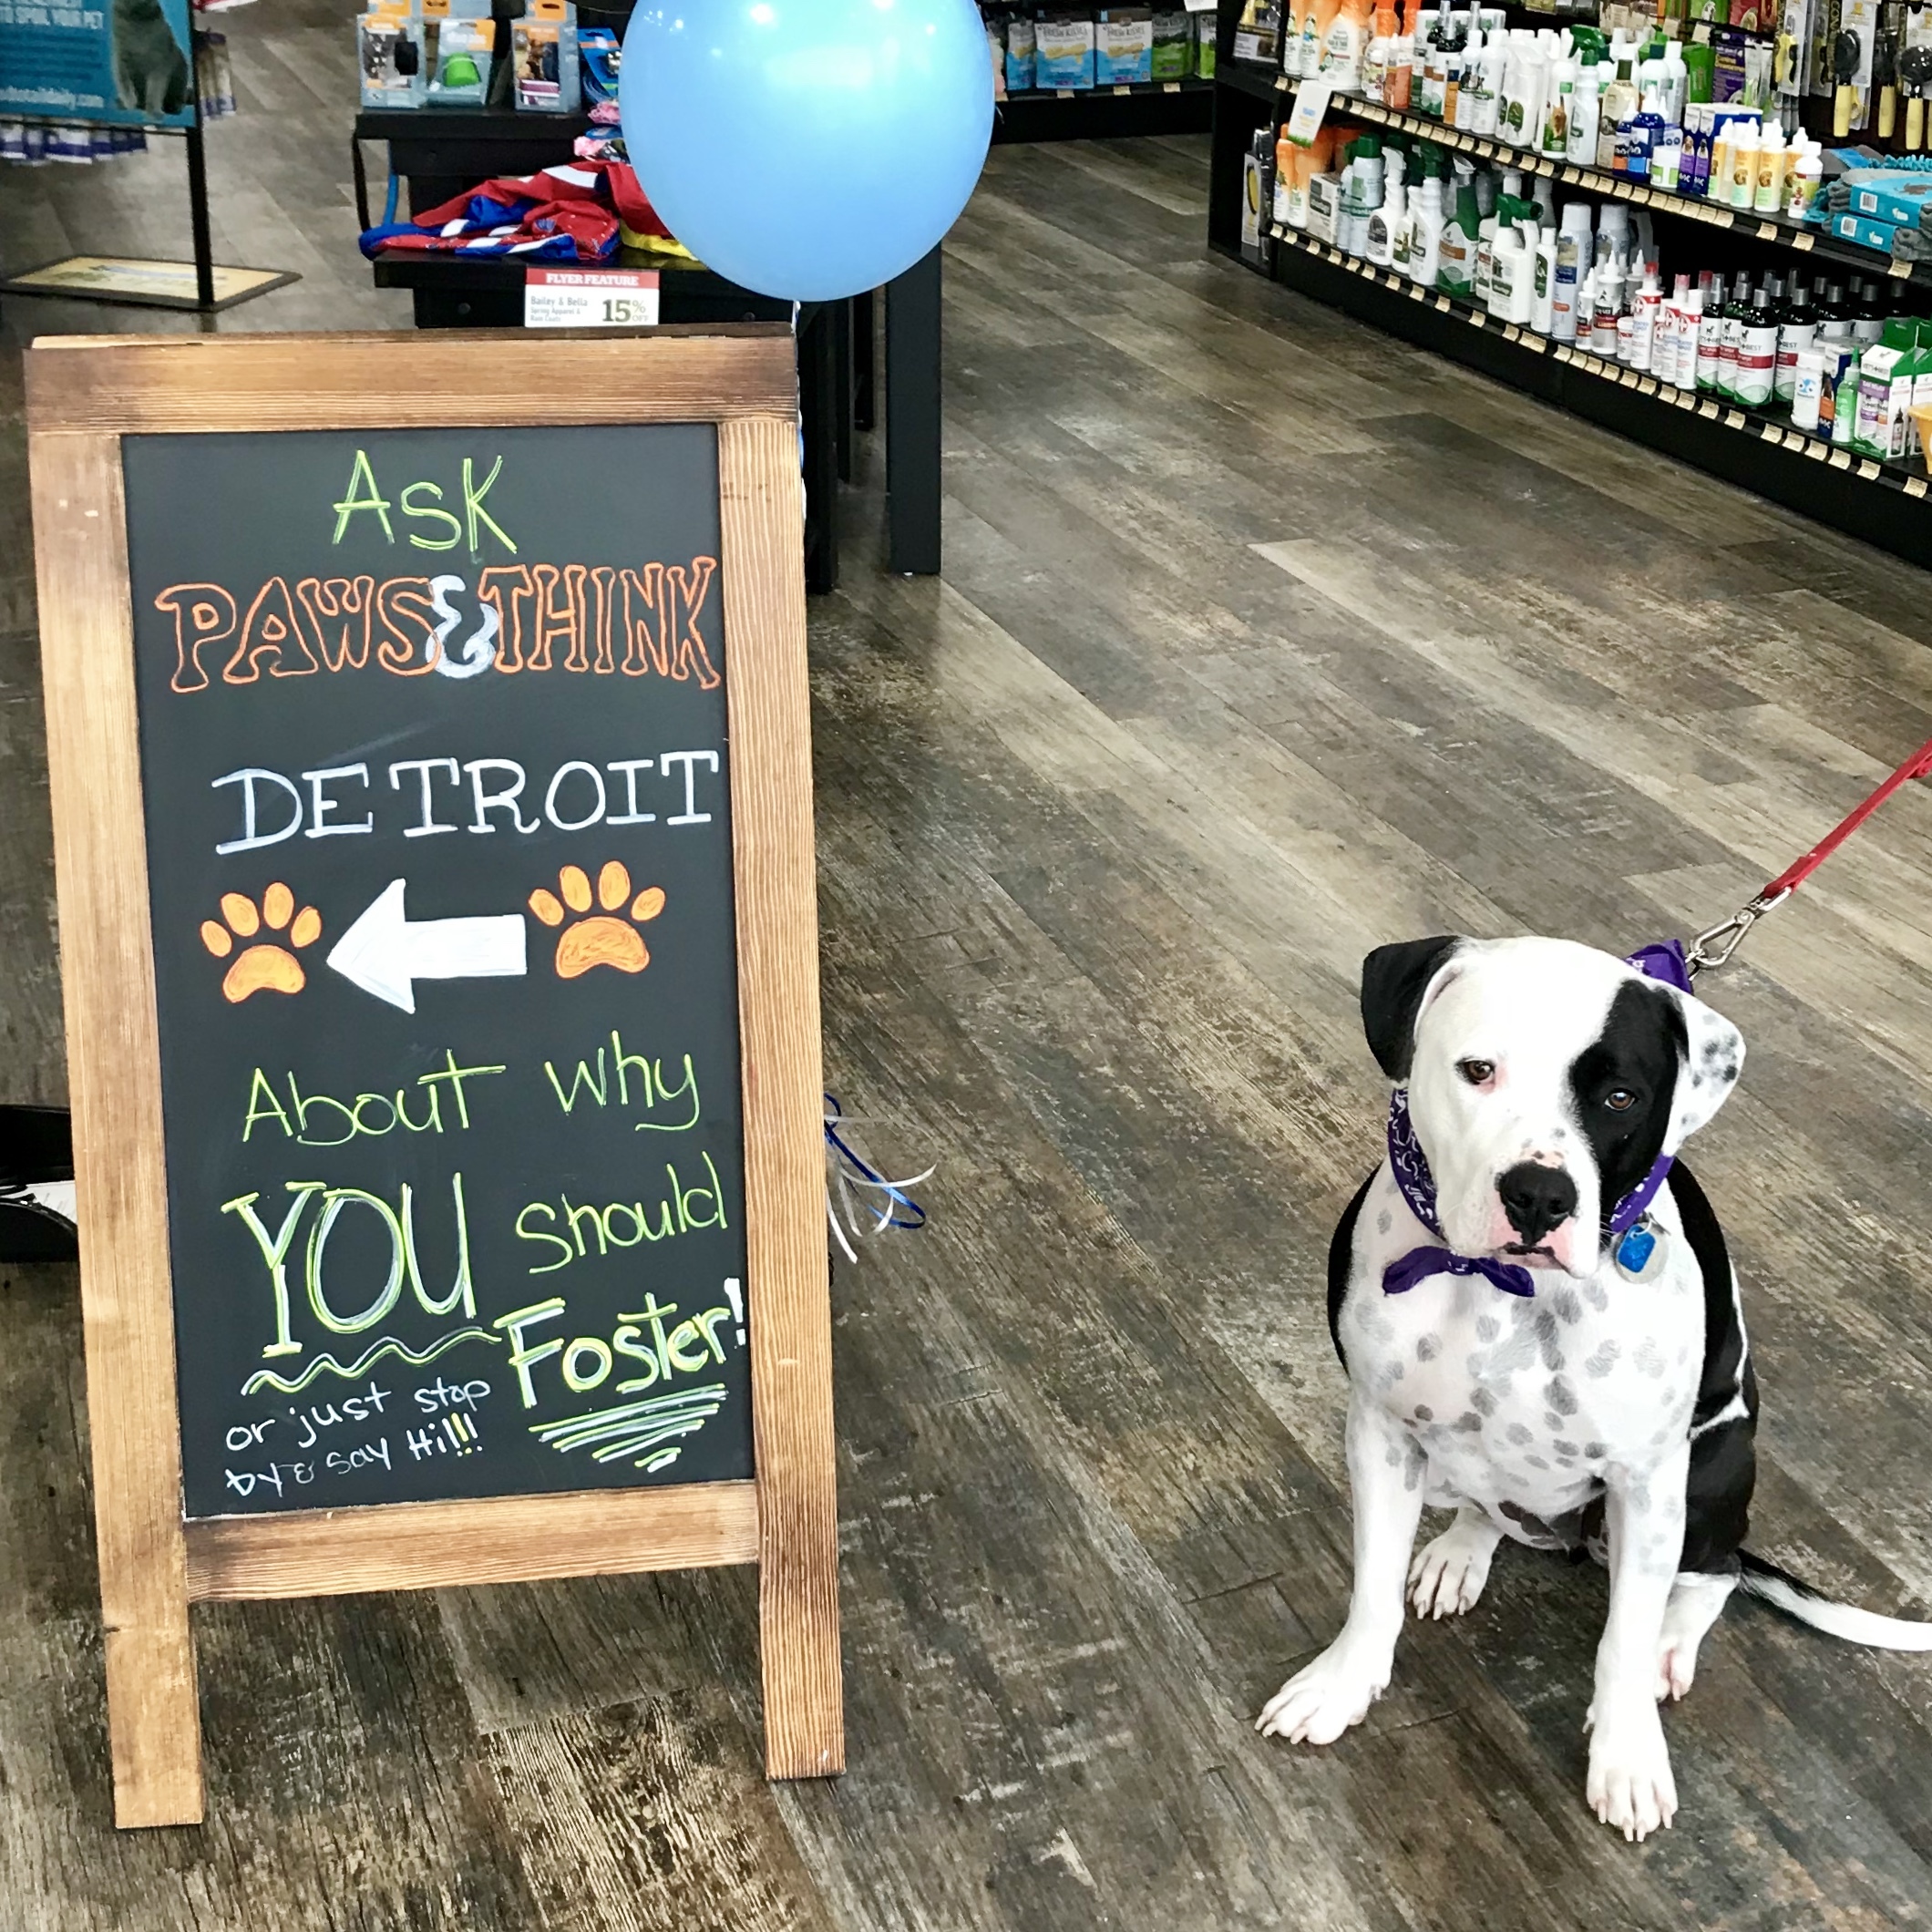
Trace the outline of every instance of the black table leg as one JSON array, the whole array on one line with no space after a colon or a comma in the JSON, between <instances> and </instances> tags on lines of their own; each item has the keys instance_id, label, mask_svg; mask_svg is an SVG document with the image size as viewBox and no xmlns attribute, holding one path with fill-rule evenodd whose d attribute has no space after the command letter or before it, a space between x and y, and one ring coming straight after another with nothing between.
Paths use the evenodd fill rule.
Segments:
<instances>
[{"instance_id":1,"label":"black table leg","mask_svg":"<svg viewBox=\"0 0 1932 1932\"><path fill-rule=\"evenodd\" d=\"M869 290L850 298L851 328L853 338L853 424L856 430L869 432L876 427L875 378L875 308L874 293Z\"/></svg>"},{"instance_id":2,"label":"black table leg","mask_svg":"<svg viewBox=\"0 0 1932 1932\"><path fill-rule=\"evenodd\" d=\"M889 569L899 574L938 574L940 565L941 382L940 377L940 254L938 248L889 283L887 299L886 333L888 540Z\"/></svg>"},{"instance_id":3,"label":"black table leg","mask_svg":"<svg viewBox=\"0 0 1932 1932\"><path fill-rule=\"evenodd\" d=\"M838 443L837 429L836 333L831 303L813 303L803 308L797 326L797 353L806 504L806 580L808 591L824 594L837 588L838 559Z\"/></svg>"},{"instance_id":4,"label":"black table leg","mask_svg":"<svg viewBox=\"0 0 1932 1932\"><path fill-rule=\"evenodd\" d=\"M853 478L853 352L850 301L847 300L831 303L834 350L836 430L838 481L850 484Z\"/></svg>"}]
</instances>

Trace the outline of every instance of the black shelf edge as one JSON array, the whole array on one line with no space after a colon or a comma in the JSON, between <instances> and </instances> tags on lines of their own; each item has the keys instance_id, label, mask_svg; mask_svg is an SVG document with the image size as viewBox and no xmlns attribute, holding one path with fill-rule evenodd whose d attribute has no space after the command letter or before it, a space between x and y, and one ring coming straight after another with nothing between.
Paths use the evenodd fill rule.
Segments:
<instances>
[{"instance_id":1,"label":"black shelf edge","mask_svg":"<svg viewBox=\"0 0 1932 1932\"><path fill-rule=\"evenodd\" d=\"M1282 230L1274 240L1273 280L1417 344L1916 563L1932 550L1932 479L1909 468L1834 446L1776 417L1673 386L1486 313L1320 242ZM1254 269L1238 251L1213 244Z\"/></svg>"},{"instance_id":2,"label":"black shelf edge","mask_svg":"<svg viewBox=\"0 0 1932 1932\"><path fill-rule=\"evenodd\" d=\"M1278 84L1284 77L1248 65L1229 61L1218 62L1216 83L1269 104L1275 101L1279 91Z\"/></svg>"},{"instance_id":3,"label":"black shelf edge","mask_svg":"<svg viewBox=\"0 0 1932 1932\"><path fill-rule=\"evenodd\" d=\"M357 113L353 134L356 140L448 143L571 141L592 125L585 114L542 114L509 108L441 108L426 107L415 109L364 109Z\"/></svg>"},{"instance_id":4,"label":"black shelf edge","mask_svg":"<svg viewBox=\"0 0 1932 1932\"><path fill-rule=\"evenodd\" d=\"M526 258L404 251L372 258L375 285L454 294L522 293L529 267L657 272L665 320L685 319L667 312L696 302L724 305L735 312L726 319L790 322L793 303L751 292L703 266L640 251L622 250L607 261L582 262L536 262Z\"/></svg>"},{"instance_id":5,"label":"black shelf edge","mask_svg":"<svg viewBox=\"0 0 1932 1932\"><path fill-rule=\"evenodd\" d=\"M1132 136L1208 132L1212 123L1214 82L1192 77L1177 81L1130 84L1074 90L1030 90L995 102L992 144L1012 144L1063 139L1128 138Z\"/></svg>"},{"instance_id":6,"label":"black shelf edge","mask_svg":"<svg viewBox=\"0 0 1932 1932\"><path fill-rule=\"evenodd\" d=\"M1750 211L1732 210L1702 198L1651 187L1596 166L1548 159L1507 143L1451 128L1428 117L1387 108L1358 97L1336 96L1331 110L1343 117L1391 128L1455 151L1494 160L1528 174L1548 177L1554 182L1727 231L1736 237L1840 262L1864 272L1902 283L1932 283L1932 264L1899 262L1890 255L1831 235L1814 225ZM1279 75L1270 85L1277 95L1288 95L1295 83Z\"/></svg>"}]
</instances>

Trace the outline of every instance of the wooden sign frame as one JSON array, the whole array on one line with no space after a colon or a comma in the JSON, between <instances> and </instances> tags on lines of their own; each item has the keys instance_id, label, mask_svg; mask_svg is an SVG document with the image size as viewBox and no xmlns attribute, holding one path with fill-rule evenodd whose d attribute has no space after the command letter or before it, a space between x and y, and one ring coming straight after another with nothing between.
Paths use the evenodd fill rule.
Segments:
<instances>
[{"instance_id":1,"label":"wooden sign frame","mask_svg":"<svg viewBox=\"0 0 1932 1932\"><path fill-rule=\"evenodd\" d=\"M82 1297L117 1824L122 1827L199 1823L204 1809L190 1603L450 1586L758 1562L766 1772L773 1778L838 1774L844 1763L811 777L794 345L789 331L767 326L539 336L519 331L466 334L461 384L447 383L447 344L419 334L42 339L26 355L30 460L80 1233ZM713 423L717 434L743 1106L754 1480L184 1520L159 1057L120 437L133 434L634 425Z\"/></svg>"}]
</instances>

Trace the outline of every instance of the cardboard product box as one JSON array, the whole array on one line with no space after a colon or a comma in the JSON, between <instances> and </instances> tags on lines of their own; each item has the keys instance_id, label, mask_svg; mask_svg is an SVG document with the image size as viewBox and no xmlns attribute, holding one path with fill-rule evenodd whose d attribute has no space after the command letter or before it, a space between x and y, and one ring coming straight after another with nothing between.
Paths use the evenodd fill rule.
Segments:
<instances>
[{"instance_id":1,"label":"cardboard product box","mask_svg":"<svg viewBox=\"0 0 1932 1932\"><path fill-rule=\"evenodd\" d=\"M1850 210L1854 214L1870 218L1876 222L1922 227L1924 210L1932 203L1932 176L1915 180L1896 180L1875 184L1851 186L1849 191Z\"/></svg>"},{"instance_id":2,"label":"cardboard product box","mask_svg":"<svg viewBox=\"0 0 1932 1932\"><path fill-rule=\"evenodd\" d=\"M1312 176L1309 181L1307 233L1313 239L1332 244L1338 241L1342 199L1340 173L1329 172Z\"/></svg>"},{"instance_id":3,"label":"cardboard product box","mask_svg":"<svg viewBox=\"0 0 1932 1932\"><path fill-rule=\"evenodd\" d=\"M1854 448L1867 456L1898 460L1906 453L1916 380L1916 359L1912 348L1887 341L1866 347L1860 358L1858 416L1852 440Z\"/></svg>"},{"instance_id":4,"label":"cardboard product box","mask_svg":"<svg viewBox=\"0 0 1932 1932\"><path fill-rule=\"evenodd\" d=\"M1835 236L1880 252L1888 256L1892 253L1896 225L1852 213L1844 213L1832 217L1827 231Z\"/></svg>"}]
</instances>

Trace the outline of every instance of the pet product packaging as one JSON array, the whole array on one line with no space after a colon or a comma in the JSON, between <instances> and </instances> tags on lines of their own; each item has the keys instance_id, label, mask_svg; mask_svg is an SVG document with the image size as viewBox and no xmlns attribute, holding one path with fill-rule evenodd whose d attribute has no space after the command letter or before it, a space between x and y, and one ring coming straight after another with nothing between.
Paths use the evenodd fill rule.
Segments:
<instances>
[{"instance_id":1,"label":"pet product packaging","mask_svg":"<svg viewBox=\"0 0 1932 1932\"><path fill-rule=\"evenodd\" d=\"M1339 238L1341 208L1341 181L1339 173L1327 172L1314 175L1308 183L1308 213L1307 232L1313 239L1332 244Z\"/></svg>"},{"instance_id":2,"label":"pet product packaging","mask_svg":"<svg viewBox=\"0 0 1932 1932\"><path fill-rule=\"evenodd\" d=\"M579 27L576 36L583 107L595 123L616 124L619 119L619 74L621 60L621 36L614 29L603 26Z\"/></svg>"},{"instance_id":3,"label":"pet product packaging","mask_svg":"<svg viewBox=\"0 0 1932 1932\"><path fill-rule=\"evenodd\" d=\"M526 14L512 29L514 106L520 111L573 114L580 110L581 93L574 5L568 0L529 0Z\"/></svg>"},{"instance_id":4,"label":"pet product packaging","mask_svg":"<svg viewBox=\"0 0 1932 1932\"><path fill-rule=\"evenodd\" d=\"M1152 81L1153 19L1151 8L1132 6L1102 8L1095 15L1095 84L1101 86L1129 85Z\"/></svg>"},{"instance_id":5,"label":"pet product packaging","mask_svg":"<svg viewBox=\"0 0 1932 1932\"><path fill-rule=\"evenodd\" d=\"M999 14L983 11L981 16L992 73L994 100L1002 103L1008 98L1005 67L1005 21Z\"/></svg>"},{"instance_id":6,"label":"pet product packaging","mask_svg":"<svg viewBox=\"0 0 1932 1932\"><path fill-rule=\"evenodd\" d=\"M429 106L476 108L487 105L494 59L496 24L491 15L490 0L448 0L433 14L426 5L426 64L427 70L426 100Z\"/></svg>"},{"instance_id":7,"label":"pet product packaging","mask_svg":"<svg viewBox=\"0 0 1932 1932\"><path fill-rule=\"evenodd\" d=\"M416 108L425 98L424 23L412 0L378 0L357 22L361 106L375 108Z\"/></svg>"},{"instance_id":8,"label":"pet product packaging","mask_svg":"<svg viewBox=\"0 0 1932 1932\"><path fill-rule=\"evenodd\" d=\"M1193 34L1191 17L1184 11L1155 10L1152 15L1152 44L1150 60L1150 78L1158 82L1177 81L1187 77L1192 70Z\"/></svg>"},{"instance_id":9,"label":"pet product packaging","mask_svg":"<svg viewBox=\"0 0 1932 1932\"><path fill-rule=\"evenodd\" d=\"M1035 26L1035 85L1042 88L1066 89L1091 89L1094 84L1094 24L1091 15L1042 13L1037 17Z\"/></svg>"},{"instance_id":10,"label":"pet product packaging","mask_svg":"<svg viewBox=\"0 0 1932 1932\"><path fill-rule=\"evenodd\" d=\"M1265 271L1272 267L1272 244L1269 218L1273 195L1274 149L1267 128L1257 129L1243 158L1243 200L1241 211L1240 252L1244 259Z\"/></svg>"},{"instance_id":11,"label":"pet product packaging","mask_svg":"<svg viewBox=\"0 0 1932 1932\"><path fill-rule=\"evenodd\" d=\"M1899 226L1848 213L1833 216L1828 225L1828 231L1834 236L1889 255L1894 252Z\"/></svg>"},{"instance_id":12,"label":"pet product packaging","mask_svg":"<svg viewBox=\"0 0 1932 1932\"><path fill-rule=\"evenodd\" d=\"M1277 0L1246 0L1237 18L1232 43L1232 57L1238 61L1276 67L1279 64L1282 10Z\"/></svg>"},{"instance_id":13,"label":"pet product packaging","mask_svg":"<svg viewBox=\"0 0 1932 1932\"><path fill-rule=\"evenodd\" d=\"M1913 322L1900 318L1886 323L1882 342L1867 346L1860 355L1858 412L1853 433L1853 447L1867 456L1896 460L1906 456L1915 388L1917 331Z\"/></svg>"},{"instance_id":14,"label":"pet product packaging","mask_svg":"<svg viewBox=\"0 0 1932 1932\"><path fill-rule=\"evenodd\" d=\"M1716 103L1742 102L1746 92L1745 53L1747 39L1741 30L1723 27L1712 31L1711 41L1713 56L1711 84L1711 100Z\"/></svg>"},{"instance_id":15,"label":"pet product packaging","mask_svg":"<svg viewBox=\"0 0 1932 1932\"><path fill-rule=\"evenodd\" d=\"M1845 178L1849 194L1849 210L1853 214L1870 218L1876 222L1915 226L1929 226L1923 221L1924 210L1932 203L1932 178L1889 174L1866 181L1855 172ZM1871 244L1889 247L1889 237L1885 242Z\"/></svg>"},{"instance_id":16,"label":"pet product packaging","mask_svg":"<svg viewBox=\"0 0 1932 1932\"><path fill-rule=\"evenodd\" d=\"M1036 86L1036 41L1034 23L1031 16L1015 14L1006 22L1004 73L1006 91L1009 95L1032 89Z\"/></svg>"},{"instance_id":17,"label":"pet product packaging","mask_svg":"<svg viewBox=\"0 0 1932 1932\"><path fill-rule=\"evenodd\" d=\"M1215 12L1202 12L1191 15L1196 31L1196 73L1198 78L1211 80L1216 77L1218 48L1218 17Z\"/></svg>"},{"instance_id":18,"label":"pet product packaging","mask_svg":"<svg viewBox=\"0 0 1932 1932\"><path fill-rule=\"evenodd\" d=\"M200 115L204 123L236 114L237 108L228 41L225 34L197 29L195 33L195 68L200 102Z\"/></svg>"}]
</instances>

